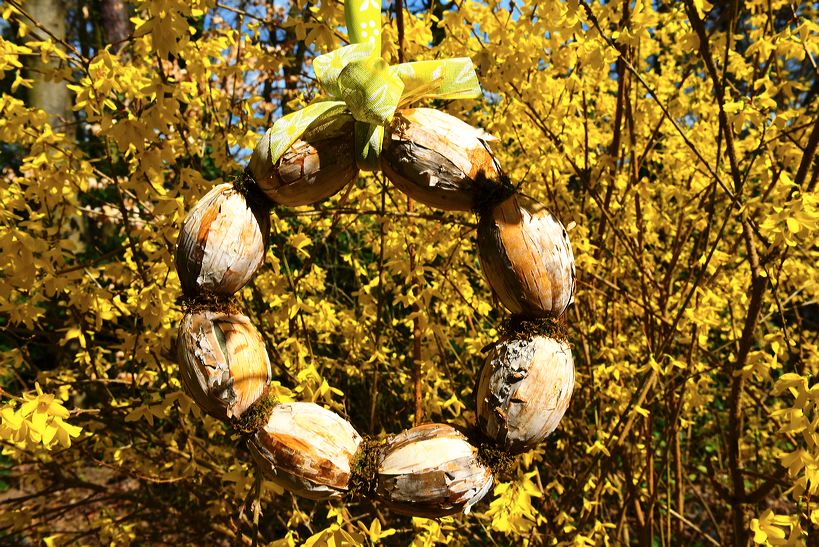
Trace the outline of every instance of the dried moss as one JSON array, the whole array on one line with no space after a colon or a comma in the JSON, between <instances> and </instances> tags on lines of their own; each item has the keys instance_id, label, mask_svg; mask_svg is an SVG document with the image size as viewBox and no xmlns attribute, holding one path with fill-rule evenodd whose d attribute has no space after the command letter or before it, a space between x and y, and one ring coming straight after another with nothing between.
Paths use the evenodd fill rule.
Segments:
<instances>
[{"instance_id":1,"label":"dried moss","mask_svg":"<svg viewBox=\"0 0 819 547\"><path fill-rule=\"evenodd\" d=\"M485 173L479 172L475 178L475 205L474 212L478 214L489 214L493 207L509 198L516 193L516 189L507 175L497 166L499 173L499 178L488 178Z\"/></svg>"},{"instance_id":2,"label":"dried moss","mask_svg":"<svg viewBox=\"0 0 819 547\"><path fill-rule=\"evenodd\" d=\"M231 182L236 190L244 196L247 202L253 207L259 207L264 209L268 213L276 204L261 190L250 172L247 169L234 177Z\"/></svg>"},{"instance_id":3,"label":"dried moss","mask_svg":"<svg viewBox=\"0 0 819 547\"><path fill-rule=\"evenodd\" d=\"M511 479L513 471L515 467L516 457L502 449L497 447L493 442L483 442L478 447L478 458L480 462L491 470L497 482L503 482Z\"/></svg>"},{"instance_id":4,"label":"dried moss","mask_svg":"<svg viewBox=\"0 0 819 547\"><path fill-rule=\"evenodd\" d=\"M386 439L378 439L365 434L354 457L351 467L351 475L349 480L347 497L351 499L356 498L372 498L375 494L379 461L382 449L386 443Z\"/></svg>"},{"instance_id":5,"label":"dried moss","mask_svg":"<svg viewBox=\"0 0 819 547\"><path fill-rule=\"evenodd\" d=\"M477 448L478 453L477 457L481 464L490 469L495 478L496 482L501 482L512 479L512 473L515 467L516 455L510 453L496 443L490 438L486 436L478 426L473 426L463 432L471 444Z\"/></svg>"},{"instance_id":6,"label":"dried moss","mask_svg":"<svg viewBox=\"0 0 819 547\"><path fill-rule=\"evenodd\" d=\"M527 316L516 315L512 315L501 327L502 336L520 339L531 339L537 336L544 336L552 338L560 342L568 343L566 324L561 318L546 317L542 318L535 318Z\"/></svg>"},{"instance_id":7,"label":"dried moss","mask_svg":"<svg viewBox=\"0 0 819 547\"><path fill-rule=\"evenodd\" d=\"M207 292L203 292L198 295L193 297L183 296L179 300L184 313L200 313L208 311L219 313L235 315L242 313L234 296L226 296Z\"/></svg>"},{"instance_id":8,"label":"dried moss","mask_svg":"<svg viewBox=\"0 0 819 547\"><path fill-rule=\"evenodd\" d=\"M231 424L234 429L245 434L252 435L266 424L274 407L278 404L277 396L265 389L265 393L256 401L239 417L231 420Z\"/></svg>"}]
</instances>

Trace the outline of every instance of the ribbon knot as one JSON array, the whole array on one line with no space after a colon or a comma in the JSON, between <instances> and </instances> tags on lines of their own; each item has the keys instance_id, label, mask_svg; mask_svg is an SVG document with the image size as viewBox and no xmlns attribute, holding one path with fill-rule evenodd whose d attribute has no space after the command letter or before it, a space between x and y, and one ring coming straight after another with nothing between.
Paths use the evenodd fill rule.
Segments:
<instances>
[{"instance_id":1,"label":"ribbon knot","mask_svg":"<svg viewBox=\"0 0 819 547\"><path fill-rule=\"evenodd\" d=\"M355 43L317 57L313 60L313 68L318 82L329 98L316 101L304 108L281 118L269 129L270 157L274 165L288 148L314 123L326 118L348 112L355 120L356 161L361 170L377 171L384 133L384 126L390 122L397 108L421 99L456 99L481 97L481 91L471 58L460 58L404 63L392 66L380 57L380 9L375 9L376 3L369 0L346 2L345 11L350 37Z\"/></svg>"}]
</instances>

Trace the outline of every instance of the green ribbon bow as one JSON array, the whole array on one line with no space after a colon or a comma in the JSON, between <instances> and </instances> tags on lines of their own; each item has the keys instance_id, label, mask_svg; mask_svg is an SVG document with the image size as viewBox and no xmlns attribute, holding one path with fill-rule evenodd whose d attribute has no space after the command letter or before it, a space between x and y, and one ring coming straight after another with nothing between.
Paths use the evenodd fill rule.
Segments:
<instances>
[{"instance_id":1,"label":"green ribbon bow","mask_svg":"<svg viewBox=\"0 0 819 547\"><path fill-rule=\"evenodd\" d=\"M314 58L313 66L318 82L330 99L317 101L300 110L279 118L270 130L270 159L275 164L288 148L315 122L348 111L356 121L355 136L358 167L363 170L378 171L385 124L389 123L398 107L422 98L456 99L481 97L481 91L471 58L457 58L407 63L390 66L381 58L380 19L380 0L348 0L345 4L345 14L349 35L353 44Z\"/></svg>"}]
</instances>

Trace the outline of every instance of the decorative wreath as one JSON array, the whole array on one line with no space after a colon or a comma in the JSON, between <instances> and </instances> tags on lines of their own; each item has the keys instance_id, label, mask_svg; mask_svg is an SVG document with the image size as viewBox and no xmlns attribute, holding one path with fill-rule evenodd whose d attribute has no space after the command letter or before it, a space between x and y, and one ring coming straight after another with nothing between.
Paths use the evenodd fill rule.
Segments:
<instances>
[{"instance_id":1,"label":"decorative wreath","mask_svg":"<svg viewBox=\"0 0 819 547\"><path fill-rule=\"evenodd\" d=\"M202 409L248 435L250 451L264 477L299 496L315 499L362 496L378 499L397 513L430 518L468 511L491 489L494 471L512 456L532 449L554 431L569 405L574 383L574 367L570 347L561 334L559 319L573 299L575 275L573 254L564 226L546 210L531 211L510 183L490 149L491 135L441 111L408 106L422 98L452 99L481 97L481 89L469 57L388 65L380 56L380 2L357 0L346 2L345 13L351 44L313 60L315 75L328 97L278 120L258 143L241 180L213 187L187 215L177 242L176 267L189 308L179 327L177 347L182 385ZM394 185L416 201L441 209L475 211L479 218L477 233L480 265L498 301L513 314L509 329L489 349L477 386L477 427L464 433L447 424L427 423L382 440L362 437L344 417L311 402L278 402L269 387L273 375L261 334L228 299L245 285L263 263L270 227L269 211L273 205L295 206L315 203L332 196L354 180L359 170L382 171Z\"/></svg>"}]
</instances>

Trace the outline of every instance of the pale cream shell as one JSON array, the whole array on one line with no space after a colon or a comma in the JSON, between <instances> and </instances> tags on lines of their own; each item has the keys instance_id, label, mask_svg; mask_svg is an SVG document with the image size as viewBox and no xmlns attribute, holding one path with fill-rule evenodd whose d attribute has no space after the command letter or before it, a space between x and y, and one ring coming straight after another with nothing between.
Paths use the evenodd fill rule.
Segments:
<instances>
[{"instance_id":1,"label":"pale cream shell","mask_svg":"<svg viewBox=\"0 0 819 547\"><path fill-rule=\"evenodd\" d=\"M263 209L249 206L244 196L228 183L215 186L190 210L184 222L178 238L176 254L176 265L181 285L186 295L195 296L204 292L222 295L232 295L243 287L263 263L268 239L270 220L268 213Z\"/></svg>"},{"instance_id":2,"label":"pale cream shell","mask_svg":"<svg viewBox=\"0 0 819 547\"><path fill-rule=\"evenodd\" d=\"M508 338L501 341L489 352L481 373L476 397L478 422L484 434L506 450L513 453L523 452L534 448L556 429L567 409L572 395L575 379L575 370L571 350L567 343L544 336L535 336L531 338Z\"/></svg>"},{"instance_id":3,"label":"pale cream shell","mask_svg":"<svg viewBox=\"0 0 819 547\"><path fill-rule=\"evenodd\" d=\"M415 200L438 209L466 211L476 209L482 201L500 190L500 171L488 143L496 139L489 134L439 110L426 108L415 108L399 111L391 125L387 128L381 158L381 166L385 175L396 187Z\"/></svg>"},{"instance_id":4,"label":"pale cream shell","mask_svg":"<svg viewBox=\"0 0 819 547\"><path fill-rule=\"evenodd\" d=\"M265 425L254 435L249 444L251 453L265 477L285 489L297 495L316 500L342 497L348 490L352 462L362 439L352 426L339 415L316 404L305 401L275 405Z\"/></svg>"},{"instance_id":5,"label":"pale cream shell","mask_svg":"<svg viewBox=\"0 0 819 547\"><path fill-rule=\"evenodd\" d=\"M274 203L287 206L297 206L314 204L333 196L353 180L358 172L355 161L354 120L350 115L338 115L314 124L273 164L271 156L271 147L272 130L268 130L255 147L247 168L260 190Z\"/></svg>"},{"instance_id":6,"label":"pale cream shell","mask_svg":"<svg viewBox=\"0 0 819 547\"><path fill-rule=\"evenodd\" d=\"M263 394L272 377L271 367L262 336L245 315L227 314L206 311L199 313L189 313L185 315L178 328L177 347L181 381L186 391L205 412L224 421L239 417Z\"/></svg>"},{"instance_id":7,"label":"pale cream shell","mask_svg":"<svg viewBox=\"0 0 819 547\"><path fill-rule=\"evenodd\" d=\"M446 424L425 424L405 431L389 439L380 456L377 476L376 497L395 512L408 515L435 518L461 512L468 513L473 505L482 499L491 487L493 479L492 472L478 460L477 451L459 431Z\"/></svg>"},{"instance_id":8,"label":"pale cream shell","mask_svg":"<svg viewBox=\"0 0 819 547\"><path fill-rule=\"evenodd\" d=\"M478 246L481 268L490 286L502 304L512 313L537 317L551 316L556 317L562 314L573 300L575 284L575 269L573 253L565 227L546 209L533 214L519 204L515 195L495 207L481 213L478 229Z\"/></svg>"}]
</instances>

